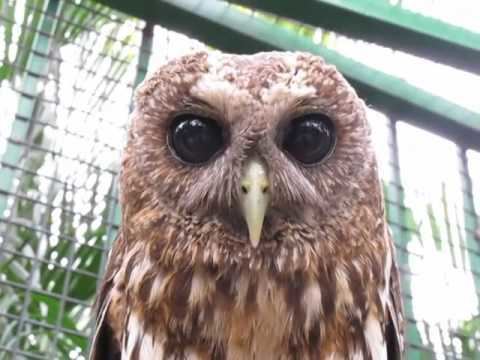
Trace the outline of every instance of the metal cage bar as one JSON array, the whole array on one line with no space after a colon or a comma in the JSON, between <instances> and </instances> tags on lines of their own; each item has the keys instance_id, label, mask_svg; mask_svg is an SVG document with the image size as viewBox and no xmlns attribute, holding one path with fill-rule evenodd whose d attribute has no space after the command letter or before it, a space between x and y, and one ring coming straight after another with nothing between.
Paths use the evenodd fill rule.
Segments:
<instances>
[{"instance_id":1,"label":"metal cage bar","mask_svg":"<svg viewBox=\"0 0 480 360\"><path fill-rule=\"evenodd\" d=\"M307 0L302 2L301 6L294 2L286 0L234 0L233 2L272 13L304 23L335 31L351 37L412 53L416 55L436 61L441 61L454 67L463 69L471 72L480 73L480 34L458 26L451 25L445 22L414 13L388 1L322 0Z\"/></svg>"}]
</instances>

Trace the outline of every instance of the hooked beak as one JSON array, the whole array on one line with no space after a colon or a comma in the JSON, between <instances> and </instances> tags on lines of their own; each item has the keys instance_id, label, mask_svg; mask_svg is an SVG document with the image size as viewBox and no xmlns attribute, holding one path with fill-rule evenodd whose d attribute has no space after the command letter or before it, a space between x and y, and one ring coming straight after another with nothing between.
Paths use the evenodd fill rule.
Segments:
<instances>
[{"instance_id":1,"label":"hooked beak","mask_svg":"<svg viewBox=\"0 0 480 360\"><path fill-rule=\"evenodd\" d=\"M240 203L243 215L248 227L250 242L255 249L259 243L264 219L269 202L270 197L269 188L269 183L265 165L258 158L250 158L246 163L241 181L241 192Z\"/></svg>"}]
</instances>

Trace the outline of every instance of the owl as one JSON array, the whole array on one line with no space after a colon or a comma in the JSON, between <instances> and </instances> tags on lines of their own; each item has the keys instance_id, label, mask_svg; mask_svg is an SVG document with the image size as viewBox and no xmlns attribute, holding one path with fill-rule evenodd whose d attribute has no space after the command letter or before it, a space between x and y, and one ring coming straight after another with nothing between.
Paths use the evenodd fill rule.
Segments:
<instances>
[{"instance_id":1,"label":"owl","mask_svg":"<svg viewBox=\"0 0 480 360\"><path fill-rule=\"evenodd\" d=\"M404 348L402 306L394 248L385 218L383 197L364 103L338 71L318 56L295 52L269 52L247 55L199 52L175 60L163 66L138 88L120 176L122 216L121 228L112 249L103 283L98 295L97 324L90 359L274 360L401 359Z\"/></svg>"}]
</instances>

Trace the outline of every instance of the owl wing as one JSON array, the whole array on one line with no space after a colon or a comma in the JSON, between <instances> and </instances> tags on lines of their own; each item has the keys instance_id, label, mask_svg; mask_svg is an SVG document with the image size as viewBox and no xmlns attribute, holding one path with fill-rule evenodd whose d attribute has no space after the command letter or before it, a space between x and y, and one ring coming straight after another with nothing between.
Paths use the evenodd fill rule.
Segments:
<instances>
[{"instance_id":1,"label":"owl wing","mask_svg":"<svg viewBox=\"0 0 480 360\"><path fill-rule=\"evenodd\" d=\"M392 263L390 275L390 281L389 296L387 304L387 315L388 315L386 331L387 354L389 360L400 360L404 358L404 329L403 308L403 304L400 286L400 276L398 267L395 260L396 259L394 243L390 235L390 245L393 262Z\"/></svg>"},{"instance_id":2,"label":"owl wing","mask_svg":"<svg viewBox=\"0 0 480 360\"><path fill-rule=\"evenodd\" d=\"M96 299L96 324L95 331L92 342L89 360L120 360L121 358L120 346L116 340L112 329L108 323L107 315L108 313L111 301L111 295L113 284L113 279L117 271L116 261L120 258L122 254L121 251L123 243L121 236L118 236L115 242L115 245L110 255L104 279Z\"/></svg>"}]
</instances>

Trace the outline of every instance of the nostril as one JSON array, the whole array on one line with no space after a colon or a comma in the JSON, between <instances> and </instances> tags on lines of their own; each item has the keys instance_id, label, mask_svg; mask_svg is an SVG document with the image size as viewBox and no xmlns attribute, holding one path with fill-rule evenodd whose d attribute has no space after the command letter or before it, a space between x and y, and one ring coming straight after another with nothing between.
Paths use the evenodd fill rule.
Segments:
<instances>
[{"instance_id":1,"label":"nostril","mask_svg":"<svg viewBox=\"0 0 480 360\"><path fill-rule=\"evenodd\" d=\"M248 193L248 189L246 185L242 185L241 188L242 192L245 194L247 194Z\"/></svg>"},{"instance_id":2,"label":"nostril","mask_svg":"<svg viewBox=\"0 0 480 360\"><path fill-rule=\"evenodd\" d=\"M261 188L263 194L264 192L264 194L268 191L269 187L268 185L263 185Z\"/></svg>"}]
</instances>

